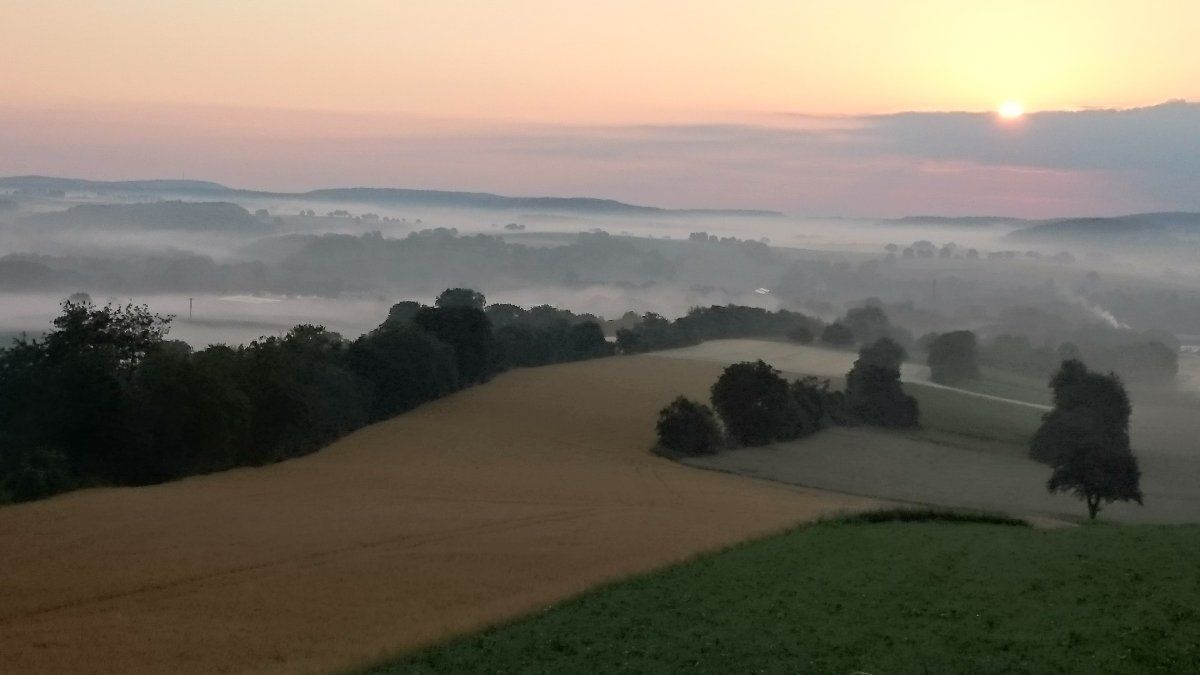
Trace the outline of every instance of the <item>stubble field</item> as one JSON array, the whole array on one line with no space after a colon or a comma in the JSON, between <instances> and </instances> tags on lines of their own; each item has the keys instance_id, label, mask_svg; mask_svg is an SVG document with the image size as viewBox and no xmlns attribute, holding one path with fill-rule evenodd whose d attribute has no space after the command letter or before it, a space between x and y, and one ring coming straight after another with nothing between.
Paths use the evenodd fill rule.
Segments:
<instances>
[{"instance_id":1,"label":"stubble field","mask_svg":"<svg viewBox=\"0 0 1200 675\"><path fill-rule=\"evenodd\" d=\"M355 433L313 455L267 467L242 469L147 488L93 489L0 510L4 571L0 592L0 669L9 672L320 672L350 667L542 608L603 582L655 568L832 513L877 507L877 501L684 467L649 453L657 411L679 392L704 399L721 366L647 356L610 359L518 371Z\"/></svg>"}]
</instances>

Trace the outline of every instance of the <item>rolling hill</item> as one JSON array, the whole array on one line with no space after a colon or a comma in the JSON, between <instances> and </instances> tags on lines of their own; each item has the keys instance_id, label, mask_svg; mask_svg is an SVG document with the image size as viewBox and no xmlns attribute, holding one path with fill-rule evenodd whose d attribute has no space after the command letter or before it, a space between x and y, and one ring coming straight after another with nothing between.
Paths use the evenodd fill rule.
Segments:
<instances>
[{"instance_id":1,"label":"rolling hill","mask_svg":"<svg viewBox=\"0 0 1200 675\"><path fill-rule=\"evenodd\" d=\"M0 189L41 192L60 191L85 191L106 194L141 194L178 197L280 199L298 201L472 209L498 211L526 211L621 216L661 216L722 215L742 217L777 217L783 215L773 211L749 209L670 209L630 204L614 200L583 197L516 197L477 192L361 187L320 189L304 192L275 192L238 189L207 181L173 180L97 181L39 176L0 177Z\"/></svg>"}]
</instances>

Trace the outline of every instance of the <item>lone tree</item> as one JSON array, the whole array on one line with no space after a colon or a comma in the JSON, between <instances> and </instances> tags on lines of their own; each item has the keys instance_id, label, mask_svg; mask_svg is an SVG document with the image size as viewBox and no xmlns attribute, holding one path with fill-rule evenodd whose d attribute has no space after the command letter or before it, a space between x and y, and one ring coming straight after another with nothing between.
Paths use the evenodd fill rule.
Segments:
<instances>
[{"instance_id":1,"label":"lone tree","mask_svg":"<svg viewBox=\"0 0 1200 675\"><path fill-rule=\"evenodd\" d=\"M680 396L660 411L656 428L660 446L673 452L691 456L710 454L717 451L721 442L721 432L712 409L705 405Z\"/></svg>"},{"instance_id":2,"label":"lone tree","mask_svg":"<svg viewBox=\"0 0 1200 675\"><path fill-rule=\"evenodd\" d=\"M1049 382L1054 394L1055 408L1044 416L1043 423L1031 441L1031 457L1054 467L1046 488L1051 492L1071 492L1085 501L1090 519L1094 519L1103 505L1117 501L1132 501L1143 504L1143 496L1140 490L1140 469L1130 447L1129 424L1131 408L1126 391L1116 375L1091 372L1078 360L1066 360Z\"/></svg>"},{"instance_id":3,"label":"lone tree","mask_svg":"<svg viewBox=\"0 0 1200 675\"><path fill-rule=\"evenodd\" d=\"M860 350L859 357L846 377L845 404L850 414L859 421L868 424L891 428L914 427L918 425L919 415L917 401L903 391L900 381L900 366L905 357L905 349L889 338L882 338Z\"/></svg>"},{"instance_id":4,"label":"lone tree","mask_svg":"<svg viewBox=\"0 0 1200 675\"><path fill-rule=\"evenodd\" d=\"M954 331L938 335L929 343L927 363L931 371L931 378L935 383L951 385L979 377L977 339L972 331Z\"/></svg>"},{"instance_id":5,"label":"lone tree","mask_svg":"<svg viewBox=\"0 0 1200 675\"><path fill-rule=\"evenodd\" d=\"M787 383L776 370L761 360L754 362L742 362L728 366L711 389L712 404L732 439L741 445L756 446L799 436L798 410Z\"/></svg>"}]
</instances>

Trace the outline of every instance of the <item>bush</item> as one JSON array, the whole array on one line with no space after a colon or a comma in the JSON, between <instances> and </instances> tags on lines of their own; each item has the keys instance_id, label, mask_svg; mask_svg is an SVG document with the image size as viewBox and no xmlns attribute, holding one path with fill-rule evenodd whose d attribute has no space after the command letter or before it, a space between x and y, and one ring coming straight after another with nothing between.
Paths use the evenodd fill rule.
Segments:
<instances>
[{"instance_id":1,"label":"bush","mask_svg":"<svg viewBox=\"0 0 1200 675\"><path fill-rule=\"evenodd\" d=\"M33 500L60 492L75 487L67 459L62 453L45 447L23 448L0 439L0 502Z\"/></svg>"},{"instance_id":2,"label":"bush","mask_svg":"<svg viewBox=\"0 0 1200 675\"><path fill-rule=\"evenodd\" d=\"M715 415L709 407L680 396L660 411L656 428L660 447L681 455L694 456L715 453L721 444L721 434Z\"/></svg>"}]
</instances>

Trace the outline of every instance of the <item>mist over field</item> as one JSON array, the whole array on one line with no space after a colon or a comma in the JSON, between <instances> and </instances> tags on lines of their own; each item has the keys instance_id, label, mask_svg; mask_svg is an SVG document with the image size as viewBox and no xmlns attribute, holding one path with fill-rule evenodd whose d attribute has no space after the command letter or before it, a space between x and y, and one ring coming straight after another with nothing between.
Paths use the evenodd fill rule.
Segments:
<instances>
[{"instance_id":1,"label":"mist over field","mask_svg":"<svg viewBox=\"0 0 1200 675\"><path fill-rule=\"evenodd\" d=\"M2 673L145 674L846 673L1200 673L1200 57L1197 0L915 0L836 2L693 0L386 2L45 0L0 4L0 666Z\"/></svg>"},{"instance_id":2,"label":"mist over field","mask_svg":"<svg viewBox=\"0 0 1200 675\"><path fill-rule=\"evenodd\" d=\"M1008 218L815 219L772 212L673 211L593 199L519 199L469 193L333 189L302 194L255 193L198 182L99 183L17 177L0 181L7 208L0 212L0 332L38 334L65 296L82 291L97 301L136 302L176 317L173 336L200 345L216 342L240 343L300 321L324 324L351 337L372 327L390 304L401 299L429 301L448 286L482 288L493 303L549 304L614 320L629 311L679 317L695 306L731 304L803 311L829 320L870 298L894 307L894 319L916 334L953 325L1026 334L1035 343L1091 330L1151 335L1190 347L1200 332L1200 215L1158 214L1109 219L1031 221ZM187 298L191 297L193 321L187 322Z\"/></svg>"}]
</instances>

